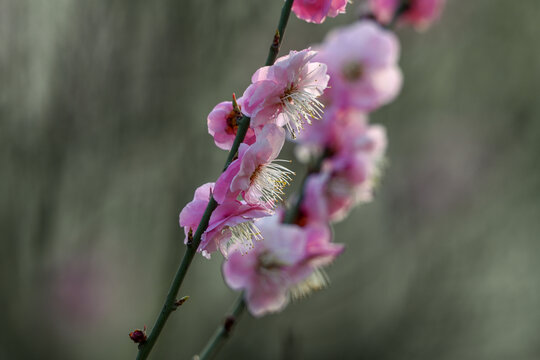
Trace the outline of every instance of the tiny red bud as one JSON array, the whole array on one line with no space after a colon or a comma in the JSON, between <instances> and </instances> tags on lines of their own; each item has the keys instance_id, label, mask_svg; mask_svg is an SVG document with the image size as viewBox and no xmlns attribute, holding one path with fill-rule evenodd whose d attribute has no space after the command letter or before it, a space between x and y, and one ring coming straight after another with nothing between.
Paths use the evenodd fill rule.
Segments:
<instances>
[{"instance_id":1,"label":"tiny red bud","mask_svg":"<svg viewBox=\"0 0 540 360\"><path fill-rule=\"evenodd\" d=\"M146 326L145 325L143 330L137 329L130 333L129 334L130 339L136 343L137 343L141 344L147 341L146 328Z\"/></svg>"}]
</instances>

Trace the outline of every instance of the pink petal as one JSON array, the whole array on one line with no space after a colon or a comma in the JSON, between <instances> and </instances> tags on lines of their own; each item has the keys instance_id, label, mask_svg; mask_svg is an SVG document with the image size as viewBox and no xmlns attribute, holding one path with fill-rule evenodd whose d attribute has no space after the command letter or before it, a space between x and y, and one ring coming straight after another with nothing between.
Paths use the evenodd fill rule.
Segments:
<instances>
[{"instance_id":1,"label":"pink petal","mask_svg":"<svg viewBox=\"0 0 540 360\"><path fill-rule=\"evenodd\" d=\"M225 202L227 198L228 199L236 199L240 191L231 191L231 183L233 179L238 173L240 168L241 160L240 158L231 163L225 172L222 173L216 182L214 190L214 197L217 202L221 204Z\"/></svg>"},{"instance_id":2,"label":"pink petal","mask_svg":"<svg viewBox=\"0 0 540 360\"><path fill-rule=\"evenodd\" d=\"M238 251L237 251L230 254L228 260L225 261L223 265L223 273L225 281L230 288L237 290L244 288L251 283L251 278L256 275L257 265L257 256L253 251L243 255Z\"/></svg>"},{"instance_id":3,"label":"pink petal","mask_svg":"<svg viewBox=\"0 0 540 360\"><path fill-rule=\"evenodd\" d=\"M259 317L265 314L270 313L277 312L283 309L288 304L287 288L281 284L272 281L271 279L263 277L259 277L252 285L246 288L246 300L248 308L251 314L256 317Z\"/></svg>"}]
</instances>

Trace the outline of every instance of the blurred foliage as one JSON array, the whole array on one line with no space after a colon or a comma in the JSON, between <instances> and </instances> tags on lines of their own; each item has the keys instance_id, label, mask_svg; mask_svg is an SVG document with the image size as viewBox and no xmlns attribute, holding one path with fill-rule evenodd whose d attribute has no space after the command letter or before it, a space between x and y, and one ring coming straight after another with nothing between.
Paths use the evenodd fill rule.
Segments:
<instances>
[{"instance_id":1,"label":"blurred foliage","mask_svg":"<svg viewBox=\"0 0 540 360\"><path fill-rule=\"evenodd\" d=\"M254 70L263 63L278 17L282 1L182 0L142 1L0 0L0 247L1 308L0 353L1 359L114 359L135 357L136 349L127 336L132 329L152 325L184 249L176 217L198 185L216 179L225 157L206 132L206 115L217 102L229 99L233 91L241 94ZM536 0L450 1L440 22L424 33L399 28L405 84L400 99L372 115L372 121L386 125L390 140L389 165L374 203L359 208L335 229L336 241L347 243L348 250L330 270L333 286L275 315L256 320L245 316L219 358L296 359L540 359L540 241L540 123L540 84L539 7ZM221 257L216 255L210 262L197 257L180 296L189 294L192 299L173 315L155 350L154 359L187 358L200 350L235 296L220 279ZM346 14L319 26L291 19L283 50L299 49L321 41L329 29L355 20L357 0ZM290 144L283 157L293 158Z\"/></svg>"}]
</instances>

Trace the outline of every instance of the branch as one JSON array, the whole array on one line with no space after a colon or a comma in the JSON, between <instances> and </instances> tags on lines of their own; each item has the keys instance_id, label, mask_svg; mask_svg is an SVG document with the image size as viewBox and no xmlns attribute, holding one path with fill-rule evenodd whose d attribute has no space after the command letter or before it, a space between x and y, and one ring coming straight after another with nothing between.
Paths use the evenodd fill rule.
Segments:
<instances>
[{"instance_id":1,"label":"branch","mask_svg":"<svg viewBox=\"0 0 540 360\"><path fill-rule=\"evenodd\" d=\"M272 44L271 44L265 65L268 66L273 65L277 57L279 50L288 21L290 14L293 2L293 0L287 0L283 6L278 26Z\"/></svg>"},{"instance_id":2,"label":"branch","mask_svg":"<svg viewBox=\"0 0 540 360\"><path fill-rule=\"evenodd\" d=\"M139 345L139 350L136 360L143 360L148 357L167 321L170 315L176 308L176 297L200 243L202 234L206 231L212 213L218 205L212 195L200 222L191 241L188 239L187 249L171 285L164 304L151 332L146 341ZM267 66L272 65L276 60L291 10L293 0L287 0L283 6L277 30L272 42L266 62ZM240 122L233 145L228 155L223 171L225 171L233 160L237 152L240 145L244 139L250 124L250 118L244 115Z\"/></svg>"}]
</instances>

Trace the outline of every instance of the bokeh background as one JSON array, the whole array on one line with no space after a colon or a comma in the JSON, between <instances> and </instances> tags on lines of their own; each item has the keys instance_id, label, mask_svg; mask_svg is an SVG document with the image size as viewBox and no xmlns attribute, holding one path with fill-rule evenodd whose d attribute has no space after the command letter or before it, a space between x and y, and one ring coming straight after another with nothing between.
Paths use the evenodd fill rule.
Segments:
<instances>
[{"instance_id":1,"label":"bokeh background","mask_svg":"<svg viewBox=\"0 0 540 360\"><path fill-rule=\"evenodd\" d=\"M206 129L206 116L216 103L244 90L252 73L263 63L283 2L279 0L97 0L0 0L0 359L122 359L135 357L136 347L127 337L130 330L153 324L184 249L176 216L200 184L216 179L226 154L215 147ZM372 121L386 125L389 136L389 165L374 202L356 209L347 220L335 227L336 241L347 243L347 252L328 270L333 285L278 314L257 320L245 315L218 359L540 359L540 44L538 40L540 11L537 0L449 0L442 19L425 33L403 28L397 31L402 42L403 90L398 100L373 114ZM221 256L208 261L197 257L180 294L192 297L171 319L155 349L153 359L187 359L200 350L236 296L221 279ZM321 41L328 29L355 21L360 2L355 0L347 14L314 26L292 17L282 50L300 49ZM283 158L293 158L292 145L287 145Z\"/></svg>"}]
</instances>

